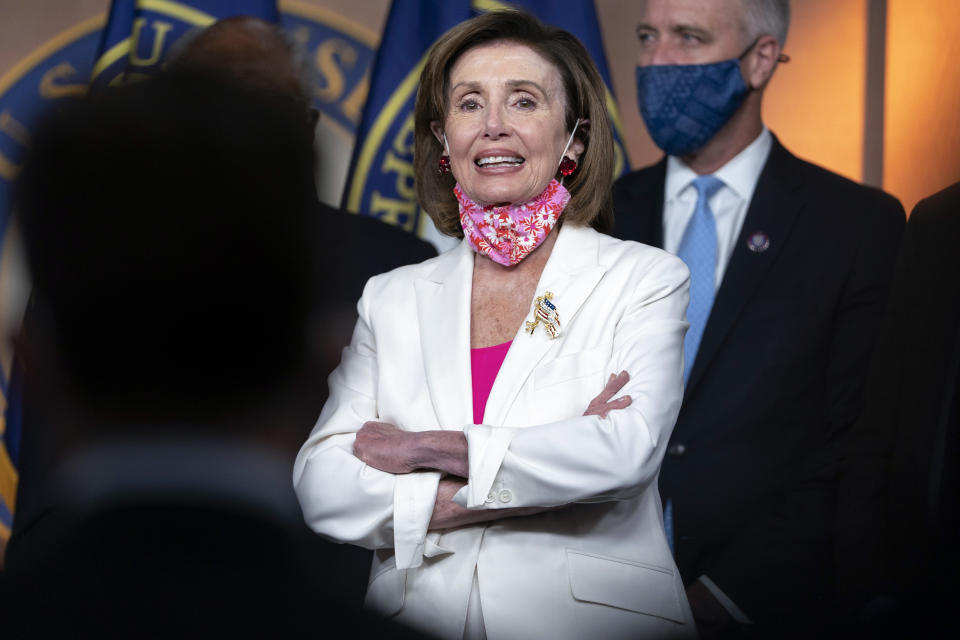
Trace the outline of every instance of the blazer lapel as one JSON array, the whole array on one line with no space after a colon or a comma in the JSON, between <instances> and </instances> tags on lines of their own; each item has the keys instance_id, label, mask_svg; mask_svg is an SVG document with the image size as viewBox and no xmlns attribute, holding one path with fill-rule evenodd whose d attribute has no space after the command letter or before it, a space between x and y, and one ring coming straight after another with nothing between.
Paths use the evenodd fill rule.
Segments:
<instances>
[{"instance_id":1,"label":"blazer lapel","mask_svg":"<svg viewBox=\"0 0 960 640\"><path fill-rule=\"evenodd\" d=\"M761 174L741 231L709 317L685 392L685 398L689 398L727 335L765 274L780 252L804 203L800 195L801 182L798 178L799 172L792 168L798 161L774 138L769 157ZM747 240L756 232L763 232L769 239L769 248L761 252L755 252L748 247Z\"/></svg>"},{"instance_id":2,"label":"blazer lapel","mask_svg":"<svg viewBox=\"0 0 960 640\"><path fill-rule=\"evenodd\" d=\"M443 255L430 275L414 283L419 331L427 385L439 427L446 429L459 429L472 422L472 398L470 348L470 309L473 267L473 253L465 240L458 247Z\"/></svg>"},{"instance_id":3,"label":"blazer lapel","mask_svg":"<svg viewBox=\"0 0 960 640\"><path fill-rule=\"evenodd\" d=\"M550 291L553 295L552 301L556 306L561 326L561 335L553 340L540 326L531 334L526 332L525 325L521 326L513 341L494 383L485 410L484 423L497 426L502 425L522 386L545 355L563 341L563 336L577 322L578 312L605 272L605 268L599 264L599 234L589 228L564 226L560 231L555 245L535 290L535 297ZM527 320L532 320L533 299Z\"/></svg>"}]
</instances>

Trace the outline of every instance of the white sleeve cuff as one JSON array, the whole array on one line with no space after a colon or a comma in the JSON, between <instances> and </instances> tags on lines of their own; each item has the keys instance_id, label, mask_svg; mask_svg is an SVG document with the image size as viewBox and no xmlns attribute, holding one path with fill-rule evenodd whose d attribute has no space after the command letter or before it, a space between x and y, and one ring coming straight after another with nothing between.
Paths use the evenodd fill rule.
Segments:
<instances>
[{"instance_id":1,"label":"white sleeve cuff","mask_svg":"<svg viewBox=\"0 0 960 640\"><path fill-rule=\"evenodd\" d=\"M434 508L440 476L440 472L417 472L396 475L394 491L394 545L397 570L418 567L422 563L427 530Z\"/></svg>"},{"instance_id":2,"label":"white sleeve cuff","mask_svg":"<svg viewBox=\"0 0 960 640\"><path fill-rule=\"evenodd\" d=\"M468 484L454 496L454 502L469 509L480 508L491 503L488 499L511 441L516 432L516 428L502 427L492 427L485 425L468 425L464 430L468 445Z\"/></svg>"}]
</instances>

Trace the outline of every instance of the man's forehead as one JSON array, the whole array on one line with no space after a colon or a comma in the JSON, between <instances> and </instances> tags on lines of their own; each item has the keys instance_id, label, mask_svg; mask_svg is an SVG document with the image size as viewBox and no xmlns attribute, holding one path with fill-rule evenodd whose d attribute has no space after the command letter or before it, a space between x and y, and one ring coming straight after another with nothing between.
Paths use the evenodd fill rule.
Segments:
<instances>
[{"instance_id":1,"label":"man's forehead","mask_svg":"<svg viewBox=\"0 0 960 640\"><path fill-rule=\"evenodd\" d=\"M642 0L640 25L661 30L668 30L686 26L717 31L738 27L741 10L741 0Z\"/></svg>"}]
</instances>

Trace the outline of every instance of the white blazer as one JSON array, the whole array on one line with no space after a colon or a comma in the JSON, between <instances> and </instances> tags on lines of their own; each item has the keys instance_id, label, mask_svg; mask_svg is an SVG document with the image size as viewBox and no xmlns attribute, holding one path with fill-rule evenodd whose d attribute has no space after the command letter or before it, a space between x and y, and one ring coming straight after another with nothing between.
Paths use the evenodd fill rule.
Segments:
<instances>
[{"instance_id":1,"label":"white blazer","mask_svg":"<svg viewBox=\"0 0 960 640\"><path fill-rule=\"evenodd\" d=\"M330 379L330 397L294 465L294 483L307 523L322 536L376 550L366 605L440 638L461 639L475 570L488 638L616 638L696 636L684 589L665 538L656 478L682 399L682 349L689 282L688 268L678 259L650 246L613 239L587 228L564 225L535 291L538 296L551 291L563 331L553 340L541 326L531 334L518 330L490 393L482 425L473 425L470 348L470 306L474 254L466 241L441 256L370 279L358 305L359 317L352 341ZM367 466L351 453L356 431L368 420L386 421L408 430L456 429L464 431L468 441L469 483L455 499L472 509L569 505L557 510L439 533L427 533L440 475L429 471L394 476ZM631 406L602 418L581 415L611 374L623 370L632 376L622 393L632 396Z\"/></svg>"}]
</instances>

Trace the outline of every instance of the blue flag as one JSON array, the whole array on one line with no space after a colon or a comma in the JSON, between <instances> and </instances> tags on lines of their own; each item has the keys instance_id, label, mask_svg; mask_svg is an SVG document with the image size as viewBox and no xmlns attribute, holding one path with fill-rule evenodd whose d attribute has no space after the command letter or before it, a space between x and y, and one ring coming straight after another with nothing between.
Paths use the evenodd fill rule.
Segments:
<instances>
[{"instance_id":1,"label":"blue flag","mask_svg":"<svg viewBox=\"0 0 960 640\"><path fill-rule=\"evenodd\" d=\"M414 193L413 155L414 105L420 74L425 62L425 54L436 39L452 27L473 15L469 0L393 0L372 71L370 89L357 135L350 169L345 189L343 206L346 210L376 217L410 231L424 235L422 216L418 209Z\"/></svg>"},{"instance_id":2,"label":"blue flag","mask_svg":"<svg viewBox=\"0 0 960 640\"><path fill-rule=\"evenodd\" d=\"M91 75L91 86L96 87L109 86L155 74L160 70L170 46L191 29L207 27L218 19L242 15L257 17L275 23L280 21L275 0L112 0L107 23L103 31L100 47Z\"/></svg>"},{"instance_id":3,"label":"blue flag","mask_svg":"<svg viewBox=\"0 0 960 640\"><path fill-rule=\"evenodd\" d=\"M513 8L526 9L547 23L564 29L577 36L591 55L608 87L608 107L614 123L617 158L616 173L620 174L627 168L619 117L613 97L609 90L611 85L593 0L518 0L507 3L494 0L393 0L371 78L370 90L357 136L342 205L346 210L376 217L443 245L427 216L417 206L414 191L413 158L413 115L416 92L426 53L436 39L455 24L484 12Z\"/></svg>"},{"instance_id":4,"label":"blue flag","mask_svg":"<svg viewBox=\"0 0 960 640\"><path fill-rule=\"evenodd\" d=\"M20 398L20 372L18 363L15 359L9 379L6 371L0 371L0 541L9 539L15 502L18 475L17 470L21 428L20 402L7 400Z\"/></svg>"}]
</instances>

